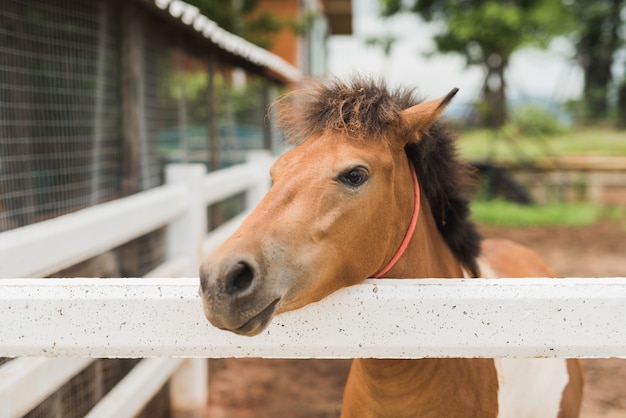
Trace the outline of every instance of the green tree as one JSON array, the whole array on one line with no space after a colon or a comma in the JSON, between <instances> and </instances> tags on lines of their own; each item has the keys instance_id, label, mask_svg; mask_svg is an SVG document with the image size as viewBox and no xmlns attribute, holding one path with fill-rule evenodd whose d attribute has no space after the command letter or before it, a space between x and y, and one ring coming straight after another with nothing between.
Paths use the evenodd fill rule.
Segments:
<instances>
[{"instance_id":1,"label":"green tree","mask_svg":"<svg viewBox=\"0 0 626 418\"><path fill-rule=\"evenodd\" d=\"M624 0L578 0L571 3L569 7L578 22L577 39L576 43L578 59L584 73L584 84L583 99L585 106L585 116L591 120L607 118L609 112L608 99L609 90L613 81L611 70L614 62L615 53L622 45L623 41L620 36L620 29L622 25L621 14L625 4Z\"/></svg>"},{"instance_id":2,"label":"green tree","mask_svg":"<svg viewBox=\"0 0 626 418\"><path fill-rule=\"evenodd\" d=\"M505 71L514 52L525 46L533 46L546 47L554 36L570 31L572 26L569 12L561 0L380 0L382 7L382 15L388 17L403 11L412 11L426 21L443 23L442 31L435 37L437 52L462 54L465 58L467 65L477 65L484 68L485 74L483 93L486 106L485 122L491 127L501 127L507 119Z\"/></svg>"},{"instance_id":3,"label":"green tree","mask_svg":"<svg viewBox=\"0 0 626 418\"><path fill-rule=\"evenodd\" d=\"M626 75L625 75L621 85L619 87L618 92L617 115L617 127L620 129L626 129Z\"/></svg>"},{"instance_id":4,"label":"green tree","mask_svg":"<svg viewBox=\"0 0 626 418\"><path fill-rule=\"evenodd\" d=\"M578 0L573 2L569 6L578 23L576 34L576 42L578 58L584 74L584 83L583 98L586 118L590 120L604 119L609 115L608 95L613 81L612 70L616 52L624 43L619 30L623 27L622 13L626 5L625 0Z\"/></svg>"}]
</instances>

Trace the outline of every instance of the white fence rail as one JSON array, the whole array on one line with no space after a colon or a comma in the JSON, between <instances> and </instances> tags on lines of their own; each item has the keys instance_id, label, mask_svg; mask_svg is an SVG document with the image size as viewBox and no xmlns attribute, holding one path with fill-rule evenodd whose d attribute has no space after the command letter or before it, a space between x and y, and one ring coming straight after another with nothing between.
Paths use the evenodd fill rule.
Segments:
<instances>
[{"instance_id":1,"label":"white fence rail","mask_svg":"<svg viewBox=\"0 0 626 418\"><path fill-rule=\"evenodd\" d=\"M74 213L9 231L0 234L0 277L38 277L45 276L111 249L128 241L165 225L186 211L185 188L181 185L176 186L166 185L136 195L95 206Z\"/></svg>"},{"instance_id":2,"label":"white fence rail","mask_svg":"<svg viewBox=\"0 0 626 418\"><path fill-rule=\"evenodd\" d=\"M167 225L167 260L145 277L180 277L197 275L198 260L233 231L245 213L206 235L206 206L246 191L246 208L251 209L270 187L268 171L273 159L267 152L253 152L248 154L248 162L206 175L203 165L177 165L166 167L167 185L50 220L0 234L0 287L21 283L44 283L43 289L54 283L64 288L66 284L84 282L80 279L65 280L39 279L34 282L15 278L45 276L114 248L153 230ZM90 412L91 417L131 417L140 411L166 380L170 379L172 409L180 413L201 409L206 402L207 360L163 358L151 361L144 360ZM92 362L84 353L68 358L20 358L0 365L0 418L21 417ZM34 303L33 317L5 322L4 311L0 336L1 356L40 356L46 353L18 349L12 340L16 329L22 329L25 335L33 336L42 317L41 305ZM71 332L64 337L59 334L52 338L58 341L80 339L79 330L70 324ZM7 301L7 311L25 307L23 298L17 305ZM71 305L58 306L57 314L73 310ZM33 287L32 299L43 303L45 298L38 298ZM95 316L106 317L112 313L101 311ZM3 334L5 330L11 330L12 337ZM112 283L98 279L99 284Z\"/></svg>"},{"instance_id":3,"label":"white fence rail","mask_svg":"<svg viewBox=\"0 0 626 418\"><path fill-rule=\"evenodd\" d=\"M265 332L253 338L240 336L213 328L204 318L198 292L198 279L106 279L54 280L50 279L4 280L0 286L0 327L3 331L0 355L95 357L202 357L341 358L366 357L385 358L462 357L626 357L626 279L467 279L369 280L364 284L341 290L320 302L312 304L300 310L279 315Z\"/></svg>"}]
</instances>

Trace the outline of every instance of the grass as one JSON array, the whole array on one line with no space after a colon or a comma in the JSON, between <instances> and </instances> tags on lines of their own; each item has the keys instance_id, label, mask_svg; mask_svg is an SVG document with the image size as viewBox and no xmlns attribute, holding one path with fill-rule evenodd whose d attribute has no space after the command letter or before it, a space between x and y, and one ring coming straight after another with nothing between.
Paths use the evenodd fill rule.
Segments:
<instances>
[{"instance_id":1,"label":"grass","mask_svg":"<svg viewBox=\"0 0 626 418\"><path fill-rule=\"evenodd\" d=\"M579 155L608 156L626 156L626 132L602 127L573 128L569 131L545 137L535 137L515 135L505 136L505 131L496 132L484 129L461 132L458 143L460 154L469 161L491 158L498 161L533 160L558 156Z\"/></svg>"},{"instance_id":2,"label":"grass","mask_svg":"<svg viewBox=\"0 0 626 418\"><path fill-rule=\"evenodd\" d=\"M539 226L584 226L593 224L605 217L620 219L625 213L609 213L606 208L587 203L565 204L553 204L545 206L532 205L522 205L502 200L480 200L472 202L472 218L479 223L512 227Z\"/></svg>"}]
</instances>

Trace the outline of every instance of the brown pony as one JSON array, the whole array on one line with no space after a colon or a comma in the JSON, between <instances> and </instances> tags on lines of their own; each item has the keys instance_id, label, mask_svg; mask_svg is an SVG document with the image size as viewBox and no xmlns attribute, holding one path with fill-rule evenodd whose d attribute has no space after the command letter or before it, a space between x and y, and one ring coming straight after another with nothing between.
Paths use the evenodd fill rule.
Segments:
<instances>
[{"instance_id":1,"label":"brown pony","mask_svg":"<svg viewBox=\"0 0 626 418\"><path fill-rule=\"evenodd\" d=\"M201 266L201 295L207 319L217 327L244 335L255 335L264 330L275 314L299 308L323 298L342 287L358 284L368 277L416 278L502 277L555 277L555 273L540 257L528 249L505 240L482 240L468 217L468 191L472 178L472 169L457 158L452 137L438 118L457 90L438 100L420 103L409 89L389 90L383 83L356 77L348 82L333 80L316 83L287 97L281 104L281 123L294 147L279 158L271 169L273 187L231 238L212 254ZM412 360L354 359L345 390L341 417L578 417L582 393L582 372L577 360L547 359L424 359Z\"/></svg>"}]
</instances>

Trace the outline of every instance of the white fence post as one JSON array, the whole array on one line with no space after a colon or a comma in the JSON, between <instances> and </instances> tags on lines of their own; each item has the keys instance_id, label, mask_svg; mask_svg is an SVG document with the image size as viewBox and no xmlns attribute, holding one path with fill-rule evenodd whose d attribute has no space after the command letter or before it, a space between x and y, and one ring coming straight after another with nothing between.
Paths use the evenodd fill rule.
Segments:
<instances>
[{"instance_id":1,"label":"white fence post","mask_svg":"<svg viewBox=\"0 0 626 418\"><path fill-rule=\"evenodd\" d=\"M182 183L187 186L187 212L168 225L167 236L167 259L171 260L182 256L190 260L183 276L196 277L201 253L201 243L207 232L206 208L202 199L202 180L207 171L203 164L185 164L183 165L167 165L166 170L166 182L171 184Z\"/></svg>"},{"instance_id":2,"label":"white fence post","mask_svg":"<svg viewBox=\"0 0 626 418\"><path fill-rule=\"evenodd\" d=\"M185 360L175 373L172 376L170 382L170 400L172 415L175 418L201 418L208 399L208 363L207 359L201 358L191 358Z\"/></svg>"},{"instance_id":3,"label":"white fence post","mask_svg":"<svg viewBox=\"0 0 626 418\"><path fill-rule=\"evenodd\" d=\"M171 260L182 256L189 260L185 273L188 277L196 277L198 273L198 268L202 255L202 243L207 231L207 217L206 206L203 200L202 185L206 170L205 166L200 164L186 164L184 165L167 165L166 170L166 182L171 183L185 183L188 188L188 208L185 214L173 222L168 226L167 239L167 258ZM175 418L192 418L201 417L208 397L208 359L191 359L184 362L171 377L170 386L170 401L172 413Z\"/></svg>"},{"instance_id":4,"label":"white fence post","mask_svg":"<svg viewBox=\"0 0 626 418\"><path fill-rule=\"evenodd\" d=\"M257 172L258 184L246 193L246 209L249 210L255 207L260 202L271 186L271 180L268 171L273 161L273 157L269 151L257 150L259 151L251 151L246 154L246 160L249 162L255 163Z\"/></svg>"}]
</instances>

